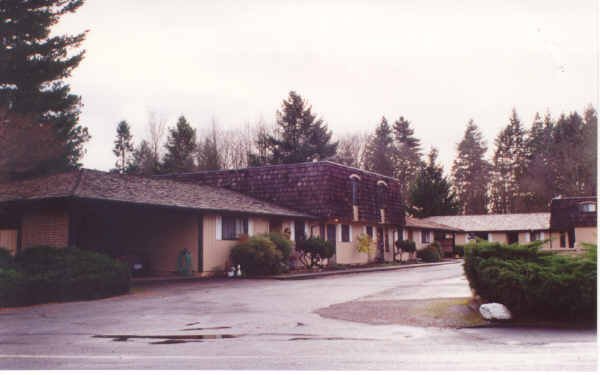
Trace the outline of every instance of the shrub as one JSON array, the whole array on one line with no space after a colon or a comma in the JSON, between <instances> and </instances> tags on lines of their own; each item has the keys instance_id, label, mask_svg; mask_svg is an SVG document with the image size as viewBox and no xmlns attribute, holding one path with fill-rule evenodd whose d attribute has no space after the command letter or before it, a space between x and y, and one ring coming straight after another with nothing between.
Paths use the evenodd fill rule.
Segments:
<instances>
[{"instance_id":1,"label":"shrub","mask_svg":"<svg viewBox=\"0 0 600 375\"><path fill-rule=\"evenodd\" d=\"M5 248L0 247L0 269L4 268L8 269L13 267L14 261L11 251Z\"/></svg>"},{"instance_id":2,"label":"shrub","mask_svg":"<svg viewBox=\"0 0 600 375\"><path fill-rule=\"evenodd\" d=\"M269 239L273 242L275 246L281 253L283 257L283 262L287 263L289 260L291 252L293 248L293 242L284 235L280 233L276 232L271 232L267 234Z\"/></svg>"},{"instance_id":3,"label":"shrub","mask_svg":"<svg viewBox=\"0 0 600 375\"><path fill-rule=\"evenodd\" d=\"M416 252L416 246L415 242L407 240L398 240L396 243L397 247L401 249L404 252L408 252L412 253Z\"/></svg>"},{"instance_id":4,"label":"shrub","mask_svg":"<svg viewBox=\"0 0 600 375\"><path fill-rule=\"evenodd\" d=\"M438 250L434 247L433 246L429 246L425 248L418 251L417 252L417 257L422 259L425 262L439 262L440 260L440 254Z\"/></svg>"},{"instance_id":5,"label":"shrub","mask_svg":"<svg viewBox=\"0 0 600 375\"><path fill-rule=\"evenodd\" d=\"M298 252L300 261L307 267L311 268L315 266L322 268L322 261L331 257L335 254L335 248L332 243L323 239L316 237L311 237L307 239L303 239L296 242L296 251Z\"/></svg>"},{"instance_id":6,"label":"shrub","mask_svg":"<svg viewBox=\"0 0 600 375\"><path fill-rule=\"evenodd\" d=\"M371 238L371 237L363 233L362 233L357 236L358 244L358 249L357 247L358 252L363 253L372 254L375 250L374 246L374 242Z\"/></svg>"},{"instance_id":7,"label":"shrub","mask_svg":"<svg viewBox=\"0 0 600 375\"><path fill-rule=\"evenodd\" d=\"M460 257L464 257L464 250L465 246L463 245L455 245L455 250L454 248L453 254L454 256L458 255Z\"/></svg>"},{"instance_id":8,"label":"shrub","mask_svg":"<svg viewBox=\"0 0 600 375\"><path fill-rule=\"evenodd\" d=\"M265 235L257 235L251 237L246 241L238 244L232 248L230 258L231 263L235 265L240 265L242 270L246 275L253 276L278 274L281 270L281 263L283 260L283 255L276 247L274 243Z\"/></svg>"},{"instance_id":9,"label":"shrub","mask_svg":"<svg viewBox=\"0 0 600 375\"><path fill-rule=\"evenodd\" d=\"M505 245L481 242L476 244L470 244L465 247L465 258L464 269L471 288L485 300L503 303L516 314L544 316L556 318L591 318L596 316L596 275L597 263L596 258L589 255L593 248L586 255L575 257L567 257L538 251L541 243L522 245Z\"/></svg>"},{"instance_id":10,"label":"shrub","mask_svg":"<svg viewBox=\"0 0 600 375\"><path fill-rule=\"evenodd\" d=\"M14 270L4 270L0 279L2 294L0 300L0 304L7 306L34 304L53 301L69 301L102 298L125 293L129 291L130 274L126 265L105 255L95 252L82 250L75 248L57 248L46 246L37 246L20 251L14 259Z\"/></svg>"}]
</instances>

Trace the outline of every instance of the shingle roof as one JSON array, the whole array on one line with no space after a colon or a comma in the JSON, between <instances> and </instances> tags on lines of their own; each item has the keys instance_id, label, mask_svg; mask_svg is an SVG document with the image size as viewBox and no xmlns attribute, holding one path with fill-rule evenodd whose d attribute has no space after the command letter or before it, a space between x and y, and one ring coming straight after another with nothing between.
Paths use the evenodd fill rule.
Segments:
<instances>
[{"instance_id":1,"label":"shingle roof","mask_svg":"<svg viewBox=\"0 0 600 375\"><path fill-rule=\"evenodd\" d=\"M506 214L473 215L451 216L436 216L426 218L427 220L461 229L468 232L516 231L547 230L550 228L550 213L544 212L542 213Z\"/></svg>"},{"instance_id":2,"label":"shingle roof","mask_svg":"<svg viewBox=\"0 0 600 375\"><path fill-rule=\"evenodd\" d=\"M128 175L122 175L86 169L78 171L69 172L6 184L0 184L0 203L15 201L68 197L132 203L156 206L195 209L213 211L222 211L308 218L310 215L262 201L227 189L195 184Z\"/></svg>"},{"instance_id":3,"label":"shingle roof","mask_svg":"<svg viewBox=\"0 0 600 375\"><path fill-rule=\"evenodd\" d=\"M406 216L405 221L406 219L406 227L411 228L429 229L436 230L454 232L462 232L461 229L442 224L432 221L425 219L420 219Z\"/></svg>"},{"instance_id":4,"label":"shingle roof","mask_svg":"<svg viewBox=\"0 0 600 375\"><path fill-rule=\"evenodd\" d=\"M206 171L190 173L163 175L157 177L185 182L203 184L230 189L281 206L302 211L323 219L337 218L343 220L352 221L354 217L353 208L353 181L355 181L359 221L376 223L381 221L381 208L385 208L385 222L400 226L404 226L404 207L401 195L400 181L393 178L327 161L301 163L283 164L228 170ZM386 189L379 188L380 180L385 182ZM350 176L356 176L357 180L352 180Z\"/></svg>"},{"instance_id":5,"label":"shingle roof","mask_svg":"<svg viewBox=\"0 0 600 375\"><path fill-rule=\"evenodd\" d=\"M598 198L594 196L582 196L580 197L575 197L553 198L551 204L551 228L558 230L568 230L575 227L593 227L597 226L597 210L590 212L584 212L581 205L585 203L592 203L596 204Z\"/></svg>"}]
</instances>

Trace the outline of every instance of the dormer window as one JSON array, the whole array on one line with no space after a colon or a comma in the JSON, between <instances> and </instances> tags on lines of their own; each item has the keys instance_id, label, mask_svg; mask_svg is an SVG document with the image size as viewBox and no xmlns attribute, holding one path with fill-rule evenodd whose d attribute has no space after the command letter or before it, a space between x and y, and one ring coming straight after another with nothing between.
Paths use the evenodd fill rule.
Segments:
<instances>
[{"instance_id":1,"label":"dormer window","mask_svg":"<svg viewBox=\"0 0 600 375\"><path fill-rule=\"evenodd\" d=\"M580 208L581 212L586 213L592 213L596 212L596 203L594 202L583 202L581 203L580 204Z\"/></svg>"},{"instance_id":2,"label":"dormer window","mask_svg":"<svg viewBox=\"0 0 600 375\"><path fill-rule=\"evenodd\" d=\"M353 206L357 206L358 204L359 190L359 184L360 178L361 177L356 174L352 174L349 176L351 185L352 203Z\"/></svg>"},{"instance_id":3,"label":"dormer window","mask_svg":"<svg viewBox=\"0 0 600 375\"><path fill-rule=\"evenodd\" d=\"M387 191L387 183L381 180L380 179L377 183L377 203L379 208L385 208L386 195Z\"/></svg>"}]
</instances>

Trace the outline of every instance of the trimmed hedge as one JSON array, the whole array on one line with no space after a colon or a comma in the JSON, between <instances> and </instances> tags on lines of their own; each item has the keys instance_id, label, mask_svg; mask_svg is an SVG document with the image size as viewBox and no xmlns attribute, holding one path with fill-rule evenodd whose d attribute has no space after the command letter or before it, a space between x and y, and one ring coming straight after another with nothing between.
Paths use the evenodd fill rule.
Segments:
<instances>
[{"instance_id":1,"label":"trimmed hedge","mask_svg":"<svg viewBox=\"0 0 600 375\"><path fill-rule=\"evenodd\" d=\"M91 251L87 251L74 248L57 248L46 246L37 246L20 251L15 257L12 266L0 268L0 306L14 306L27 305L57 301L87 300L107 297L127 293L130 285L130 273L126 265L106 255Z\"/></svg>"},{"instance_id":2,"label":"trimmed hedge","mask_svg":"<svg viewBox=\"0 0 600 375\"><path fill-rule=\"evenodd\" d=\"M440 255L440 250L439 250L433 246L429 246L427 247L417 251L417 257L421 259L425 262L438 262L441 260Z\"/></svg>"},{"instance_id":3,"label":"trimmed hedge","mask_svg":"<svg viewBox=\"0 0 600 375\"><path fill-rule=\"evenodd\" d=\"M466 276L472 289L485 300L504 304L517 315L535 315L556 318L592 318L596 317L597 264L596 257L589 254L596 249L589 250L587 255L575 257L568 257L538 251L542 243L538 241L527 245L504 245L497 243L479 242L465 246L465 257L464 268Z\"/></svg>"},{"instance_id":4,"label":"trimmed hedge","mask_svg":"<svg viewBox=\"0 0 600 375\"><path fill-rule=\"evenodd\" d=\"M281 273L283 256L281 251L277 249L275 244L265 235L256 235L249 238L245 241L238 244L231 249L230 260L233 265L240 265L242 272L246 275L250 276L271 275Z\"/></svg>"}]
</instances>

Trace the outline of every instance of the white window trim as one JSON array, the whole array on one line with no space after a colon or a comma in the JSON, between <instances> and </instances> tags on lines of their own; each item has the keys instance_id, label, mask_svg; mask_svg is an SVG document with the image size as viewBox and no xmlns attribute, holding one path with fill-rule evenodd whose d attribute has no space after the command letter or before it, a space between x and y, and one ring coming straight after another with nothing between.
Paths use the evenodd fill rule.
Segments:
<instances>
[{"instance_id":1,"label":"white window trim","mask_svg":"<svg viewBox=\"0 0 600 375\"><path fill-rule=\"evenodd\" d=\"M352 230L352 226L351 224L347 224L349 225L349 242L352 242L353 240Z\"/></svg>"},{"instance_id":2,"label":"white window trim","mask_svg":"<svg viewBox=\"0 0 600 375\"><path fill-rule=\"evenodd\" d=\"M292 221L290 221L290 240L295 242L295 223L292 219Z\"/></svg>"},{"instance_id":3,"label":"white window trim","mask_svg":"<svg viewBox=\"0 0 600 375\"><path fill-rule=\"evenodd\" d=\"M542 231L540 233L540 240L542 240L542 242L545 238L545 233L546 232Z\"/></svg>"},{"instance_id":4,"label":"white window trim","mask_svg":"<svg viewBox=\"0 0 600 375\"><path fill-rule=\"evenodd\" d=\"M487 240L488 242L492 242L492 233L490 232L488 232L487 236Z\"/></svg>"},{"instance_id":5,"label":"white window trim","mask_svg":"<svg viewBox=\"0 0 600 375\"><path fill-rule=\"evenodd\" d=\"M221 217L220 215L216 217L216 240L222 240L222 215Z\"/></svg>"},{"instance_id":6,"label":"white window trim","mask_svg":"<svg viewBox=\"0 0 600 375\"><path fill-rule=\"evenodd\" d=\"M250 218L248 218L248 237L253 236L254 232L254 224L252 219Z\"/></svg>"},{"instance_id":7,"label":"white window trim","mask_svg":"<svg viewBox=\"0 0 600 375\"><path fill-rule=\"evenodd\" d=\"M339 223L337 224L336 233L336 242L342 242L341 235L341 224Z\"/></svg>"},{"instance_id":8,"label":"white window trim","mask_svg":"<svg viewBox=\"0 0 600 375\"><path fill-rule=\"evenodd\" d=\"M526 243L531 242L531 239L530 232L525 232L525 241Z\"/></svg>"}]
</instances>

